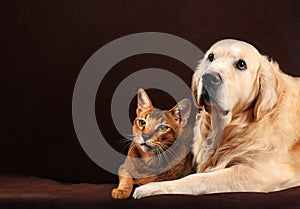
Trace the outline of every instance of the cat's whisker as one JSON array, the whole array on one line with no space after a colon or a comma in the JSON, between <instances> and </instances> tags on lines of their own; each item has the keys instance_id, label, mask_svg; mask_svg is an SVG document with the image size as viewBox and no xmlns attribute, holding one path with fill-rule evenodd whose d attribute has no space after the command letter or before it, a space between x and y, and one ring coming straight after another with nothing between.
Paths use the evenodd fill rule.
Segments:
<instances>
[{"instance_id":1,"label":"cat's whisker","mask_svg":"<svg viewBox=\"0 0 300 209\"><path fill-rule=\"evenodd\" d=\"M159 166L162 166L163 160L161 155L157 152L156 154L158 157L159 162Z\"/></svg>"},{"instance_id":2,"label":"cat's whisker","mask_svg":"<svg viewBox=\"0 0 300 209\"><path fill-rule=\"evenodd\" d=\"M128 153L132 152L137 146L137 144L135 143L130 144L131 146L129 148L129 149Z\"/></svg>"},{"instance_id":3,"label":"cat's whisker","mask_svg":"<svg viewBox=\"0 0 300 209\"><path fill-rule=\"evenodd\" d=\"M124 143L124 145L121 150L122 151L123 151L128 147L129 147L131 143L132 145L132 143L134 139L135 138L123 138L125 139L121 139L120 142L120 143Z\"/></svg>"},{"instance_id":4,"label":"cat's whisker","mask_svg":"<svg viewBox=\"0 0 300 209\"><path fill-rule=\"evenodd\" d=\"M119 143L127 145L131 143L133 143L131 142L135 139L131 138L124 138L120 140L119 139Z\"/></svg>"},{"instance_id":5,"label":"cat's whisker","mask_svg":"<svg viewBox=\"0 0 300 209\"><path fill-rule=\"evenodd\" d=\"M162 159L163 155L162 154L161 147L158 147L159 151L156 153L159 159L159 166L162 167L164 162L163 161L163 157Z\"/></svg>"},{"instance_id":6,"label":"cat's whisker","mask_svg":"<svg viewBox=\"0 0 300 209\"><path fill-rule=\"evenodd\" d=\"M170 152L170 154L173 154L173 157L177 157L177 153L172 149L171 150L169 145L173 145L174 144L170 142L166 142L163 144L165 151Z\"/></svg>"},{"instance_id":7,"label":"cat's whisker","mask_svg":"<svg viewBox=\"0 0 300 209\"><path fill-rule=\"evenodd\" d=\"M167 159L167 163L168 162L174 161L172 160L178 157L176 151L175 153L172 149L168 149L170 148L164 144L162 144L163 148L164 150L165 148L165 152L163 154L167 157L165 158L170 158L172 159Z\"/></svg>"},{"instance_id":8,"label":"cat's whisker","mask_svg":"<svg viewBox=\"0 0 300 209\"><path fill-rule=\"evenodd\" d=\"M124 138L119 141L121 143L128 142L132 142L134 140L134 136L130 137L128 137Z\"/></svg>"},{"instance_id":9,"label":"cat's whisker","mask_svg":"<svg viewBox=\"0 0 300 209\"><path fill-rule=\"evenodd\" d=\"M161 157L162 161L162 163L160 165L164 167L165 167L167 164L170 170L171 168L169 164L169 162L170 162L165 153L165 150L162 144L161 144L158 146L160 151L159 156Z\"/></svg>"},{"instance_id":10,"label":"cat's whisker","mask_svg":"<svg viewBox=\"0 0 300 209\"><path fill-rule=\"evenodd\" d=\"M135 136L132 134L125 134L126 138L131 138Z\"/></svg>"}]
</instances>

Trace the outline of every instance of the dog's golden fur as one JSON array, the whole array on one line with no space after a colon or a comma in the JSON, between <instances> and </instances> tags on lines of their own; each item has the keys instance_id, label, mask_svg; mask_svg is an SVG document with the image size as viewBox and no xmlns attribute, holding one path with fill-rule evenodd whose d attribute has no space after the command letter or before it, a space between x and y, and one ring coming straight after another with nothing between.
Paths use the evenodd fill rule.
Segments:
<instances>
[{"instance_id":1,"label":"dog's golden fur","mask_svg":"<svg viewBox=\"0 0 300 209\"><path fill-rule=\"evenodd\" d=\"M233 40L223 40L213 45L199 65L193 77L192 90L196 104L202 111L198 114L194 132L195 136L193 145L194 161L197 166L197 173L178 180L155 183L143 186L137 189L134 195L135 198L158 194L189 194L194 195L223 192L267 192L280 190L300 185L300 79L286 75L280 69L277 63L260 54L253 46L244 42ZM207 103L201 104L200 100L202 75L209 70L219 73L224 81L221 97L219 104ZM237 70L235 64L237 59L244 59L248 65L246 70ZM215 58L213 62L207 61L207 55L214 52ZM226 110L226 114L221 113Z\"/></svg>"}]
</instances>

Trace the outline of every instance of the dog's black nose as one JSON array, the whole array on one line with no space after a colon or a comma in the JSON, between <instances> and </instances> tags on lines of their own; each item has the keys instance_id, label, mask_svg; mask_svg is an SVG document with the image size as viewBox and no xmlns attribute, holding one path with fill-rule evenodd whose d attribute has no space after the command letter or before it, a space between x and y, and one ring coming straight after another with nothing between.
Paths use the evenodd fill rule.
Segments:
<instances>
[{"instance_id":1,"label":"dog's black nose","mask_svg":"<svg viewBox=\"0 0 300 209\"><path fill-rule=\"evenodd\" d=\"M204 74L203 73L202 80L203 84L208 87L209 86L218 86L222 84L222 79L219 73L211 71L208 72Z\"/></svg>"}]
</instances>

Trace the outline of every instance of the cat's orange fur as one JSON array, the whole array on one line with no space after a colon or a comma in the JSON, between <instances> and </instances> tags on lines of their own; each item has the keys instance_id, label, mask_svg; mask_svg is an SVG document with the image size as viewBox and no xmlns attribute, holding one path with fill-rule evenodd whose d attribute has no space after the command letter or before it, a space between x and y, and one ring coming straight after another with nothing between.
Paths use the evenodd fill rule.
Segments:
<instances>
[{"instance_id":1,"label":"cat's orange fur","mask_svg":"<svg viewBox=\"0 0 300 209\"><path fill-rule=\"evenodd\" d=\"M112 190L112 197L118 199L128 198L131 194L134 185L142 185L151 182L177 179L186 176L192 172L192 157L189 151L192 141L191 142L193 131L190 126L186 126L191 110L191 103L189 99L182 99L173 109L161 111L153 106L148 96L144 90L140 89L138 93L138 100L137 117L134 122L133 127L133 132L134 138L130 146L127 157L124 164L119 167L119 187ZM155 158L158 154L164 154L174 143L179 136L180 139L176 146L175 151L170 158L165 157ZM168 162L162 163L163 159ZM161 168L163 172L159 172ZM172 163L176 162L173 166Z\"/></svg>"}]
</instances>

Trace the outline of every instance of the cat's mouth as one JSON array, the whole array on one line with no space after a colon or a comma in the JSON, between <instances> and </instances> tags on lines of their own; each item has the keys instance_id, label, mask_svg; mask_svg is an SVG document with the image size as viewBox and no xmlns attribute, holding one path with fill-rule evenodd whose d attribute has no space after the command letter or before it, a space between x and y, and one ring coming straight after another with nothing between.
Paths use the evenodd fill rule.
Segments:
<instances>
[{"instance_id":1,"label":"cat's mouth","mask_svg":"<svg viewBox=\"0 0 300 209\"><path fill-rule=\"evenodd\" d=\"M140 146L144 152L149 152L158 154L161 153L161 149L158 149L160 148L156 146L152 146L148 144L145 142L143 143L141 143Z\"/></svg>"},{"instance_id":2,"label":"cat's mouth","mask_svg":"<svg viewBox=\"0 0 300 209\"><path fill-rule=\"evenodd\" d=\"M144 146L150 150L154 148L152 147L146 143L141 143L140 146Z\"/></svg>"}]
</instances>

